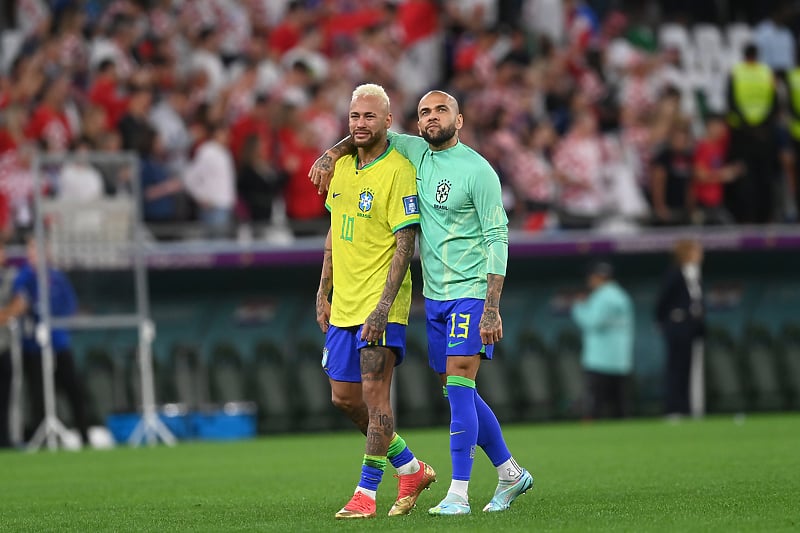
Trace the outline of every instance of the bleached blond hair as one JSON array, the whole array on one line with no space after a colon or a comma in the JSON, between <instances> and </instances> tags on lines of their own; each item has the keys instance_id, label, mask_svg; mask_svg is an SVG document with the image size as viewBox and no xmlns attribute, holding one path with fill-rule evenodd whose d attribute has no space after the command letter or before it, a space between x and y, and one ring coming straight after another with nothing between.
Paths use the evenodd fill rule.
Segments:
<instances>
[{"instance_id":1,"label":"bleached blond hair","mask_svg":"<svg viewBox=\"0 0 800 533\"><path fill-rule=\"evenodd\" d=\"M351 101L364 96L372 96L377 98L386 105L387 112L390 108L390 100L387 93L381 85L371 84L363 84L356 87L352 94Z\"/></svg>"}]
</instances>

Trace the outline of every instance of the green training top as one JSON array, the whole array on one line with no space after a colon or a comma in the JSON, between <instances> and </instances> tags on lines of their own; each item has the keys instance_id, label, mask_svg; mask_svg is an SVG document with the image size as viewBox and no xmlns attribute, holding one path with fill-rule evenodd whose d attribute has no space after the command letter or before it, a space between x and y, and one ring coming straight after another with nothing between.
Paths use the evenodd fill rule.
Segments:
<instances>
[{"instance_id":1,"label":"green training top","mask_svg":"<svg viewBox=\"0 0 800 533\"><path fill-rule=\"evenodd\" d=\"M426 298L442 301L464 298L486 299L487 272L505 276L508 251L508 219L502 203L501 188L498 176L488 162L478 153L462 143L441 151L432 151L424 138L390 132L389 140L396 150L408 158L417 170L417 183L421 226L420 247L424 286L423 293Z\"/></svg>"}]
</instances>

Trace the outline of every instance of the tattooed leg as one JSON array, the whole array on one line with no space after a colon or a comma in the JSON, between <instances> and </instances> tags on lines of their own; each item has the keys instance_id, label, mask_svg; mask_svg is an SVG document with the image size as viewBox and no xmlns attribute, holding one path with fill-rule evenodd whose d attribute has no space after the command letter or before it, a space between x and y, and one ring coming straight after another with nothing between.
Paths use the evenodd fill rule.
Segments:
<instances>
[{"instance_id":1,"label":"tattooed leg","mask_svg":"<svg viewBox=\"0 0 800 533\"><path fill-rule=\"evenodd\" d=\"M394 418L390 401L390 389L395 360L395 355L389 348L371 346L361 349L361 356L362 391L369 415L369 422L367 432L366 455L385 456L394 432Z\"/></svg>"}]
</instances>

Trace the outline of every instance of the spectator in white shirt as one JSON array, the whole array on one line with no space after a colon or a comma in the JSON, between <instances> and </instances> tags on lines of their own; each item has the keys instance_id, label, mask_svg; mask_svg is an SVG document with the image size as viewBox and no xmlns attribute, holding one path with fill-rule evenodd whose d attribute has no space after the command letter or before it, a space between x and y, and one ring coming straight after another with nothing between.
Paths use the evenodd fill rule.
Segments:
<instances>
[{"instance_id":1,"label":"spectator in white shirt","mask_svg":"<svg viewBox=\"0 0 800 533\"><path fill-rule=\"evenodd\" d=\"M65 201L86 202L101 198L104 193L104 187L102 175L88 160L88 153L92 147L87 139L78 139L71 148L75 153L75 157L63 165L59 178L58 187L58 198Z\"/></svg>"},{"instance_id":2,"label":"spectator in white shirt","mask_svg":"<svg viewBox=\"0 0 800 533\"><path fill-rule=\"evenodd\" d=\"M233 158L228 147L229 141L229 133L227 128L220 124L216 124L209 127L207 140L200 145L184 177L186 189L198 206L200 220L207 229L209 236L216 237L226 236L231 228L235 202L236 176Z\"/></svg>"}]
</instances>

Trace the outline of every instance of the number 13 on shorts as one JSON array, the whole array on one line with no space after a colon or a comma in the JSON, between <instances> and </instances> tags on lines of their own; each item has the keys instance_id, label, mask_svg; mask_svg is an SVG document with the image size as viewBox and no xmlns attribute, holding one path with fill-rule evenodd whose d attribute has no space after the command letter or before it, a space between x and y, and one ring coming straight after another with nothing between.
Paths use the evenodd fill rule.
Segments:
<instances>
[{"instance_id":1,"label":"number 13 on shorts","mask_svg":"<svg viewBox=\"0 0 800 533\"><path fill-rule=\"evenodd\" d=\"M471 314L455 313L451 313L450 320L451 325L449 338L453 340L460 339L467 339L469 335L469 331Z\"/></svg>"}]
</instances>

